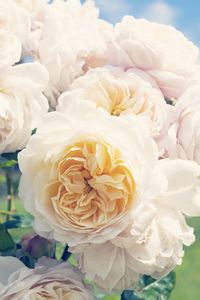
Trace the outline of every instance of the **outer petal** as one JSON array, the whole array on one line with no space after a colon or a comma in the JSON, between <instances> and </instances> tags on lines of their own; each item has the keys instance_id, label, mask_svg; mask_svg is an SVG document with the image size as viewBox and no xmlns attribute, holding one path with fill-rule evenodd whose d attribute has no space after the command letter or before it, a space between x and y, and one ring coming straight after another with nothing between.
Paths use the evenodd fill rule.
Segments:
<instances>
[{"instance_id":1,"label":"outer petal","mask_svg":"<svg viewBox=\"0 0 200 300\"><path fill-rule=\"evenodd\" d=\"M192 216L200 216L200 167L194 162L183 160L160 160L157 167L162 170L166 177L168 182L168 188L166 192L161 196L160 201L166 205L172 207L177 210L187 215Z\"/></svg>"},{"instance_id":2,"label":"outer petal","mask_svg":"<svg viewBox=\"0 0 200 300\"><path fill-rule=\"evenodd\" d=\"M47 85L48 81L48 74L44 67L38 63L29 63L13 66L6 69L4 73L4 77L1 78L0 82L0 93L1 101L0 116L2 125L0 134L1 136L0 153L8 152L14 152L17 150L21 150L26 144L31 134L48 110L48 101L42 93Z\"/></svg>"},{"instance_id":3,"label":"outer petal","mask_svg":"<svg viewBox=\"0 0 200 300\"><path fill-rule=\"evenodd\" d=\"M150 70L152 71L148 71L148 73L157 83L159 87L162 91L164 95L170 99L171 98L177 98L181 96L185 89L188 83L189 79L183 75L174 73L174 72L159 70Z\"/></svg>"},{"instance_id":4,"label":"outer petal","mask_svg":"<svg viewBox=\"0 0 200 300\"><path fill-rule=\"evenodd\" d=\"M171 26L169 26L152 22L142 19L136 19L130 16L125 16L120 23L116 24L114 31L114 37L111 43L109 43L108 52L109 61L114 65L126 68L126 70L130 68L137 68L145 71L154 78L166 97L179 97L188 85L193 73L196 68L196 63L198 55L198 48L181 33ZM177 44L176 48L170 45Z\"/></svg>"},{"instance_id":5,"label":"outer petal","mask_svg":"<svg viewBox=\"0 0 200 300\"><path fill-rule=\"evenodd\" d=\"M1 40L0 49L0 68L7 67L11 66L12 65L20 60L21 52L21 45L18 39L12 34L4 30L0 30L0 42Z\"/></svg>"},{"instance_id":6,"label":"outer petal","mask_svg":"<svg viewBox=\"0 0 200 300\"><path fill-rule=\"evenodd\" d=\"M15 272L19 270L20 268L25 267L23 263L16 258L14 257L4 257L0 256L0 283L2 283L4 285L8 284L8 280L10 275L11 275Z\"/></svg>"},{"instance_id":7,"label":"outer petal","mask_svg":"<svg viewBox=\"0 0 200 300\"><path fill-rule=\"evenodd\" d=\"M98 245L86 245L81 247L71 248L70 249L74 254L78 254L80 266L88 279L94 282L101 288L107 292L115 290L120 291L124 289L133 287L134 283L138 282L139 274L135 272L128 268L127 260L128 258L126 254L124 249L116 247L116 246L109 242ZM99 253L99 258L97 261L97 253Z\"/></svg>"}]
</instances>

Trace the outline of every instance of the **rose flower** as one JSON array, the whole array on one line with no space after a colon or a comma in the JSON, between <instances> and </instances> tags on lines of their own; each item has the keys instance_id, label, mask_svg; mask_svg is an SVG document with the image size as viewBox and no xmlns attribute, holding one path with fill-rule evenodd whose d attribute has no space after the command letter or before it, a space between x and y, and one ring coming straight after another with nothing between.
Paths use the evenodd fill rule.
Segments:
<instances>
[{"instance_id":1,"label":"rose flower","mask_svg":"<svg viewBox=\"0 0 200 300\"><path fill-rule=\"evenodd\" d=\"M75 269L71 267L67 262L59 263L55 260L43 258L40 259L34 269L30 269L24 266L18 259L11 257L0 257L0 300L24 300L28 299L33 300L46 300L44 299L53 300L90 300L94 299L88 289L84 285L82 281L83 279L81 275L77 273Z\"/></svg>"},{"instance_id":2,"label":"rose flower","mask_svg":"<svg viewBox=\"0 0 200 300\"><path fill-rule=\"evenodd\" d=\"M130 221L133 207L134 207L136 194L142 191L148 171L158 155L156 146L148 131L138 119L134 121L131 115L131 123L129 118L114 118L101 109L97 109L93 103L82 101L69 101L66 110L66 114L55 112L49 113L39 127L36 134L32 136L25 150L19 153L19 164L22 174L19 190L19 194L27 210L35 217L34 228L37 233L45 237L74 245L86 242L101 242L114 237L125 228Z\"/></svg>"},{"instance_id":3,"label":"rose flower","mask_svg":"<svg viewBox=\"0 0 200 300\"><path fill-rule=\"evenodd\" d=\"M195 69L199 52L198 48L181 33L171 26L156 23L143 19L136 19L130 16L125 16L120 23L116 23L114 31L114 37L112 41L109 45L108 56L111 64L125 68L126 70L132 68L140 69L152 77L157 83L159 87L163 92L166 97L173 98L179 97L187 86Z\"/></svg>"},{"instance_id":4,"label":"rose flower","mask_svg":"<svg viewBox=\"0 0 200 300\"><path fill-rule=\"evenodd\" d=\"M142 117L148 124L152 136L157 140L158 140L162 133L167 122L169 108L165 101L163 94L158 88L154 87L139 73L133 71L125 72L120 68L96 68L95 70L90 70L83 76L75 80L71 86L69 91L62 94L58 101L58 105L56 110L61 112L65 110L65 102L67 106L67 101L72 101L77 98L95 103L97 107L101 107L111 115L115 116L134 115Z\"/></svg>"}]
</instances>

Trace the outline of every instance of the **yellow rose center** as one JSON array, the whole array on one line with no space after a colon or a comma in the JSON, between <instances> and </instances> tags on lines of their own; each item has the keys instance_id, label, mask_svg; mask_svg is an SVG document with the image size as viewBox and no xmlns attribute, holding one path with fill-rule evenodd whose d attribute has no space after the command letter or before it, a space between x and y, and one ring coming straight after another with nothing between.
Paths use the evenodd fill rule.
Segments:
<instances>
[{"instance_id":1,"label":"yellow rose center","mask_svg":"<svg viewBox=\"0 0 200 300\"><path fill-rule=\"evenodd\" d=\"M57 180L50 185L49 190L55 211L63 218L63 222L79 228L90 229L100 227L108 222L125 213L129 209L133 202L133 198L135 189L135 182L129 169L119 150L107 143L99 139L94 138L90 138L76 143L66 148L57 165L57 172L58 176Z\"/></svg>"},{"instance_id":2,"label":"yellow rose center","mask_svg":"<svg viewBox=\"0 0 200 300\"><path fill-rule=\"evenodd\" d=\"M118 116L125 114L131 114L137 115L142 114L146 112L152 117L154 108L152 104L148 99L148 95L145 91L141 92L137 87L132 84L128 84L121 79L115 79L111 82L101 78L96 82L91 85L85 89L85 98L97 104L97 106L101 107L110 113L111 115Z\"/></svg>"}]
</instances>

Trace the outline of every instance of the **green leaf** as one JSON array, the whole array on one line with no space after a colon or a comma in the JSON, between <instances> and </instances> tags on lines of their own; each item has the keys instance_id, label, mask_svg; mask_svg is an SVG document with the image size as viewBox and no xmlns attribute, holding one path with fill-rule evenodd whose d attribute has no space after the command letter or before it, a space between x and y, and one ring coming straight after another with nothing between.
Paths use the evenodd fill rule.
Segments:
<instances>
[{"instance_id":1,"label":"green leaf","mask_svg":"<svg viewBox=\"0 0 200 300\"><path fill-rule=\"evenodd\" d=\"M72 253L69 258L68 257L68 261L70 262L70 264L76 267L78 267L78 263L74 255ZM120 300L118 299L114 299L114 298L111 300Z\"/></svg>"},{"instance_id":2,"label":"green leaf","mask_svg":"<svg viewBox=\"0 0 200 300\"><path fill-rule=\"evenodd\" d=\"M9 229L12 228L18 228L19 226L19 222L16 220L9 220L11 221L7 221L5 222L0 224L0 228L3 228L1 227Z\"/></svg>"},{"instance_id":3,"label":"green leaf","mask_svg":"<svg viewBox=\"0 0 200 300\"><path fill-rule=\"evenodd\" d=\"M32 135L36 134L37 129L33 129L32 131Z\"/></svg>"},{"instance_id":4,"label":"green leaf","mask_svg":"<svg viewBox=\"0 0 200 300\"><path fill-rule=\"evenodd\" d=\"M137 297L133 291L124 291L121 296L121 300L140 300L142 299L138 297L138 295Z\"/></svg>"},{"instance_id":5,"label":"green leaf","mask_svg":"<svg viewBox=\"0 0 200 300\"><path fill-rule=\"evenodd\" d=\"M8 232L6 228L0 228L0 251L2 252L15 248L15 244L13 240Z\"/></svg>"},{"instance_id":6,"label":"green leaf","mask_svg":"<svg viewBox=\"0 0 200 300\"><path fill-rule=\"evenodd\" d=\"M135 291L124 291L121 296L121 300L168 300L170 296L173 289L174 289L176 280L175 273L176 272L171 272L165 277L160 280L156 280L149 276L144 275L141 279Z\"/></svg>"},{"instance_id":7,"label":"green leaf","mask_svg":"<svg viewBox=\"0 0 200 300\"><path fill-rule=\"evenodd\" d=\"M59 243L57 243L56 246L56 259L59 260L60 260L63 253L64 249L65 246L63 244Z\"/></svg>"},{"instance_id":8,"label":"green leaf","mask_svg":"<svg viewBox=\"0 0 200 300\"><path fill-rule=\"evenodd\" d=\"M27 227L31 227L32 225L33 217L30 215L29 214L25 215L18 215L14 214L16 215L12 215L12 217L17 223L18 221L18 227L23 228Z\"/></svg>"},{"instance_id":9,"label":"green leaf","mask_svg":"<svg viewBox=\"0 0 200 300\"><path fill-rule=\"evenodd\" d=\"M6 153L2 154L2 157L8 160L13 160L17 161L17 158L19 151L12 153Z\"/></svg>"},{"instance_id":10,"label":"green leaf","mask_svg":"<svg viewBox=\"0 0 200 300\"><path fill-rule=\"evenodd\" d=\"M32 232L33 232L33 231L32 227L27 227L25 228L19 228L9 229L9 233L15 242L19 242L23 236Z\"/></svg>"},{"instance_id":11,"label":"green leaf","mask_svg":"<svg viewBox=\"0 0 200 300\"><path fill-rule=\"evenodd\" d=\"M0 168L8 168L12 167L17 164L17 161L15 160L8 160L4 162L0 162Z\"/></svg>"},{"instance_id":12,"label":"green leaf","mask_svg":"<svg viewBox=\"0 0 200 300\"><path fill-rule=\"evenodd\" d=\"M110 296L106 296L102 299L105 300L120 300L120 296L114 295Z\"/></svg>"},{"instance_id":13,"label":"green leaf","mask_svg":"<svg viewBox=\"0 0 200 300\"><path fill-rule=\"evenodd\" d=\"M175 272L171 272L165 277L158 281L157 280L148 285L144 288L143 289L140 294L143 300L168 300L172 291L173 290L175 286L176 280Z\"/></svg>"},{"instance_id":14,"label":"green leaf","mask_svg":"<svg viewBox=\"0 0 200 300\"><path fill-rule=\"evenodd\" d=\"M143 288L151 284L157 280L151 277L152 276L144 275L142 278L142 282L141 283Z\"/></svg>"},{"instance_id":15,"label":"green leaf","mask_svg":"<svg viewBox=\"0 0 200 300\"><path fill-rule=\"evenodd\" d=\"M28 227L28 228L32 226L32 216L30 215L20 215L12 214L12 212L8 212L0 211L1 214L9 214L12 219L3 223L0 224L0 228L5 228L9 229L18 228L24 228Z\"/></svg>"},{"instance_id":16,"label":"green leaf","mask_svg":"<svg viewBox=\"0 0 200 300\"><path fill-rule=\"evenodd\" d=\"M5 182L6 180L5 176L1 175L0 176L0 184ZM0 166L0 168L1 168L1 167Z\"/></svg>"}]
</instances>

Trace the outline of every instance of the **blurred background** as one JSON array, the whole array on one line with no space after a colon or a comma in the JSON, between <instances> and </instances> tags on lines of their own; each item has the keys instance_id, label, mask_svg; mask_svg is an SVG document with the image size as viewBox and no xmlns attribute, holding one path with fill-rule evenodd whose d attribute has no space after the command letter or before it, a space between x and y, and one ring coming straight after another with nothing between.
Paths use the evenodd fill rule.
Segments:
<instances>
[{"instance_id":1,"label":"blurred background","mask_svg":"<svg viewBox=\"0 0 200 300\"><path fill-rule=\"evenodd\" d=\"M101 17L113 23L119 22L123 16L128 14L138 18L145 18L149 20L165 24L169 24L174 26L179 30L180 30L191 40L198 46L200 46L200 0L125 0L95 0L95 2L100 9ZM196 300L200 299L200 218L193 219L188 221L195 229L196 237L197 241L185 251L185 256L182 265L176 269L177 279L176 287L172 294L170 300Z\"/></svg>"},{"instance_id":2,"label":"blurred background","mask_svg":"<svg viewBox=\"0 0 200 300\"><path fill-rule=\"evenodd\" d=\"M101 12L101 17L102 17L113 23L119 22L123 16L127 14L132 15L138 18L139 17L146 18L153 21L166 24L170 24L174 26L181 31L189 38L195 43L200 46L200 0L134 0L94 0L99 7Z\"/></svg>"}]
</instances>

